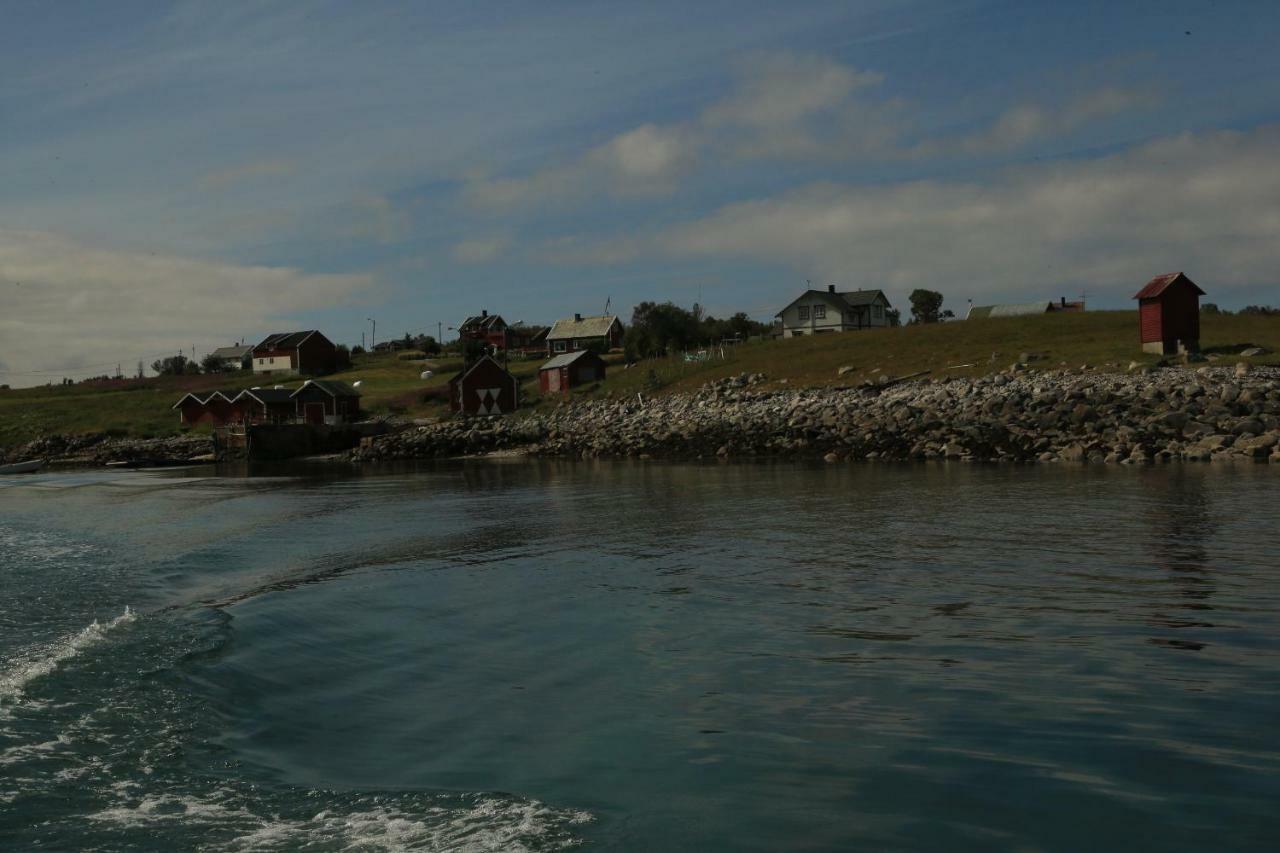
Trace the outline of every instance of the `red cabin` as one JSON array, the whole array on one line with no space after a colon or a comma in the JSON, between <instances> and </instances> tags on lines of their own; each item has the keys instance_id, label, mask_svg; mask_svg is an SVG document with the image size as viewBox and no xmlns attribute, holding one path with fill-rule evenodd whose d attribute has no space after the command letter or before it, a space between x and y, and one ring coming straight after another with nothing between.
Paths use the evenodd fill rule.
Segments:
<instances>
[{"instance_id":1,"label":"red cabin","mask_svg":"<svg viewBox=\"0 0 1280 853\"><path fill-rule=\"evenodd\" d=\"M516 378L486 354L449 380L449 397L451 410L467 415L499 415L515 412L519 401L519 385Z\"/></svg>"},{"instance_id":2,"label":"red cabin","mask_svg":"<svg viewBox=\"0 0 1280 853\"><path fill-rule=\"evenodd\" d=\"M1155 277L1133 297L1139 301L1140 340L1144 351L1164 355L1183 351L1194 352L1199 350L1199 309L1198 298L1205 293L1181 271Z\"/></svg>"},{"instance_id":3,"label":"red cabin","mask_svg":"<svg viewBox=\"0 0 1280 853\"><path fill-rule=\"evenodd\" d=\"M239 413L232 400L220 392L213 392L202 399L194 393L185 394L172 408L179 410L181 424L192 425L204 422L220 426L239 419Z\"/></svg>"},{"instance_id":4,"label":"red cabin","mask_svg":"<svg viewBox=\"0 0 1280 853\"><path fill-rule=\"evenodd\" d=\"M542 365L539 370L539 383L541 391L544 395L559 393L567 396L571 388L584 384L605 379L606 364L602 358L594 352L587 350L581 350L576 352L559 355Z\"/></svg>"}]
</instances>

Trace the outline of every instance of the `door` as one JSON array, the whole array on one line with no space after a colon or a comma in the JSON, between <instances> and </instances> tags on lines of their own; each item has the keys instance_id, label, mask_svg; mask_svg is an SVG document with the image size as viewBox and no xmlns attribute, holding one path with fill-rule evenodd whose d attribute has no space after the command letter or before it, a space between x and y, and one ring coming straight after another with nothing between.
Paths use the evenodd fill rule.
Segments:
<instances>
[{"instance_id":1,"label":"door","mask_svg":"<svg viewBox=\"0 0 1280 853\"><path fill-rule=\"evenodd\" d=\"M558 393L561 389L561 370L558 368L553 370L548 371L548 390L552 393Z\"/></svg>"},{"instance_id":2,"label":"door","mask_svg":"<svg viewBox=\"0 0 1280 853\"><path fill-rule=\"evenodd\" d=\"M307 423L324 425L325 420L325 408L323 402L308 402L304 404L304 418Z\"/></svg>"}]
</instances>

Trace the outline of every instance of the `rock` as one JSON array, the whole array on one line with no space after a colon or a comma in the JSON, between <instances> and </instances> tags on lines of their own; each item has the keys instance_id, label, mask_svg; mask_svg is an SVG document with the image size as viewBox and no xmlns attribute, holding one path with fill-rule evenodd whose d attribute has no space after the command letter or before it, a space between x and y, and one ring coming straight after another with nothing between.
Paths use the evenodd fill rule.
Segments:
<instances>
[{"instance_id":1,"label":"rock","mask_svg":"<svg viewBox=\"0 0 1280 853\"><path fill-rule=\"evenodd\" d=\"M841 461L841 457L837 453L829 452L823 458L825 462L830 463L835 463Z\"/></svg>"},{"instance_id":2,"label":"rock","mask_svg":"<svg viewBox=\"0 0 1280 853\"><path fill-rule=\"evenodd\" d=\"M1264 347L1256 346L1252 346L1241 351L1239 355L1243 357L1256 357L1269 354L1270 350Z\"/></svg>"},{"instance_id":3,"label":"rock","mask_svg":"<svg viewBox=\"0 0 1280 853\"><path fill-rule=\"evenodd\" d=\"M856 367L849 365L845 365L847 366L842 366L837 369L837 376L844 376L854 371Z\"/></svg>"},{"instance_id":4,"label":"rock","mask_svg":"<svg viewBox=\"0 0 1280 853\"><path fill-rule=\"evenodd\" d=\"M1086 458L1086 450L1080 443L1074 443L1060 450L1058 455L1063 461L1070 462L1083 462Z\"/></svg>"},{"instance_id":5,"label":"rock","mask_svg":"<svg viewBox=\"0 0 1280 853\"><path fill-rule=\"evenodd\" d=\"M1250 369L1248 363L1244 362L1239 362L1235 365L1234 374L1237 378L1242 378L1248 375Z\"/></svg>"}]
</instances>

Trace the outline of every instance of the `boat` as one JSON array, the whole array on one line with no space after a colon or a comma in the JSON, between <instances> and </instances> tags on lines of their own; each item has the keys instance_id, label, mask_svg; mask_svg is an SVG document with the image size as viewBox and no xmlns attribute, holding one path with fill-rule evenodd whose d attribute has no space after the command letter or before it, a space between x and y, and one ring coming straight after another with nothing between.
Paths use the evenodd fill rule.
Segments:
<instances>
[{"instance_id":1,"label":"boat","mask_svg":"<svg viewBox=\"0 0 1280 853\"><path fill-rule=\"evenodd\" d=\"M15 474L28 473L36 471L44 465L45 460L38 459L9 464L0 465L0 475L7 474Z\"/></svg>"}]
</instances>

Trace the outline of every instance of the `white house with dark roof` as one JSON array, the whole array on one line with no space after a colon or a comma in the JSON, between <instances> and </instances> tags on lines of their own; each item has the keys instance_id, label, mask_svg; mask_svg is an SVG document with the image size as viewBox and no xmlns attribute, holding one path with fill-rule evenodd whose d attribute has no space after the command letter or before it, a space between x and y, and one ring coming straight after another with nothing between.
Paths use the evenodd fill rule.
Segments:
<instances>
[{"instance_id":1,"label":"white house with dark roof","mask_svg":"<svg viewBox=\"0 0 1280 853\"><path fill-rule=\"evenodd\" d=\"M782 337L791 337L885 327L889 326L890 303L881 289L838 292L832 284L825 290L807 290L778 313Z\"/></svg>"}]
</instances>

